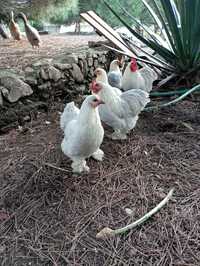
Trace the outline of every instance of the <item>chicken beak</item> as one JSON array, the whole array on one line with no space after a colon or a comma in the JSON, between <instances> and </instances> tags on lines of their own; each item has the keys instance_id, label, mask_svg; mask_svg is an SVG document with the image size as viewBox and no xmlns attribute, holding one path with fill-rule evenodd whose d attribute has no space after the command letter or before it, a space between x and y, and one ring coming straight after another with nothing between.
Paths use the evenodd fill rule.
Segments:
<instances>
[{"instance_id":1,"label":"chicken beak","mask_svg":"<svg viewBox=\"0 0 200 266\"><path fill-rule=\"evenodd\" d=\"M99 99L98 101L98 105L102 104L106 104L105 103L103 100Z\"/></svg>"},{"instance_id":2,"label":"chicken beak","mask_svg":"<svg viewBox=\"0 0 200 266\"><path fill-rule=\"evenodd\" d=\"M106 104L101 100L99 99L98 101L90 103L92 104L90 105L94 108L98 107L100 104Z\"/></svg>"}]
</instances>

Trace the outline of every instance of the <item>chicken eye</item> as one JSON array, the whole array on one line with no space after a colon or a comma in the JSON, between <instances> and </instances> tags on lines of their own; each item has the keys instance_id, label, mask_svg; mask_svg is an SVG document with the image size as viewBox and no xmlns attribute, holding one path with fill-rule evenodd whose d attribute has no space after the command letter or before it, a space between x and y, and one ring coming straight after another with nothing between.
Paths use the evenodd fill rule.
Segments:
<instances>
[{"instance_id":1,"label":"chicken eye","mask_svg":"<svg viewBox=\"0 0 200 266\"><path fill-rule=\"evenodd\" d=\"M96 99L94 99L93 102L98 102L98 100Z\"/></svg>"}]
</instances>

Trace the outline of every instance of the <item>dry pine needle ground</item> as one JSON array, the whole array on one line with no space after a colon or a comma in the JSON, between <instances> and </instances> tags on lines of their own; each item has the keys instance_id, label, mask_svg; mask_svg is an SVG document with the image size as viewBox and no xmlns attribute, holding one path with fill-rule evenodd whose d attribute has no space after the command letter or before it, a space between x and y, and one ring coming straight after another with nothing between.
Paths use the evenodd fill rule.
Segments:
<instances>
[{"instance_id":1,"label":"dry pine needle ground","mask_svg":"<svg viewBox=\"0 0 200 266\"><path fill-rule=\"evenodd\" d=\"M90 175L74 176L70 173L70 161L61 153L60 146L62 135L58 122L60 117L55 112L47 116L41 115L39 120L31 122L27 127L27 131L23 133L12 131L7 135L0 136L0 187L1 191L0 212L0 262L2 266L16 265L20 266L25 265L109 265L166 265L187 266L200 265L200 123L199 102L184 101L176 106L154 113L143 113L136 128L131 134L127 141L115 142L105 138L102 148L105 152L105 158L103 164L89 159ZM146 223L124 235L103 241L95 238L97 232L106 226L116 228L123 226L139 218L162 200L174 185L175 192L172 200L158 213ZM134 211L131 217L126 216L125 208L130 208ZM49 120L51 124L45 124L45 120Z\"/></svg>"}]
</instances>

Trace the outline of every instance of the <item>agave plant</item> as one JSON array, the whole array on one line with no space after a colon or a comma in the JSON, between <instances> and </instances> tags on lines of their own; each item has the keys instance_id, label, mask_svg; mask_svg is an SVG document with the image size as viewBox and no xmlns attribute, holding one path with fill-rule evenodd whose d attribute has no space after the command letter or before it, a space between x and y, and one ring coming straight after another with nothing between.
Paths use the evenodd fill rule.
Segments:
<instances>
[{"instance_id":1,"label":"agave plant","mask_svg":"<svg viewBox=\"0 0 200 266\"><path fill-rule=\"evenodd\" d=\"M138 38L141 42L156 52L155 53L154 57L145 52L150 60L156 61L161 64L170 72L174 73L179 76L185 76L197 73L200 68L200 21L199 17L200 11L200 0L177 0L176 3L172 0L149 0L148 2L145 0L141 0L154 20L160 30L161 34L157 35L152 32L143 24L138 20L130 15L128 11L124 10L124 15L131 17L134 23L143 28L148 37L144 37L133 29L125 20L122 16L119 16L112 7L111 5L104 1L106 5L112 12L132 34ZM125 38L124 40L126 41L130 48L135 45L131 41Z\"/></svg>"}]
</instances>

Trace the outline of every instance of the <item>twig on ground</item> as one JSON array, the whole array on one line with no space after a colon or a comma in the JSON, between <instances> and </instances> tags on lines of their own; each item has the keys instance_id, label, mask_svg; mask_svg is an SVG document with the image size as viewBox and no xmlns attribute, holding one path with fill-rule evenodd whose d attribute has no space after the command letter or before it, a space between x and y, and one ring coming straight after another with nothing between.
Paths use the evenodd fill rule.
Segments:
<instances>
[{"instance_id":1,"label":"twig on ground","mask_svg":"<svg viewBox=\"0 0 200 266\"><path fill-rule=\"evenodd\" d=\"M71 171L58 167L53 165L49 163L44 163L44 165L48 166L57 170L63 171L64 172L68 173Z\"/></svg>"}]
</instances>

